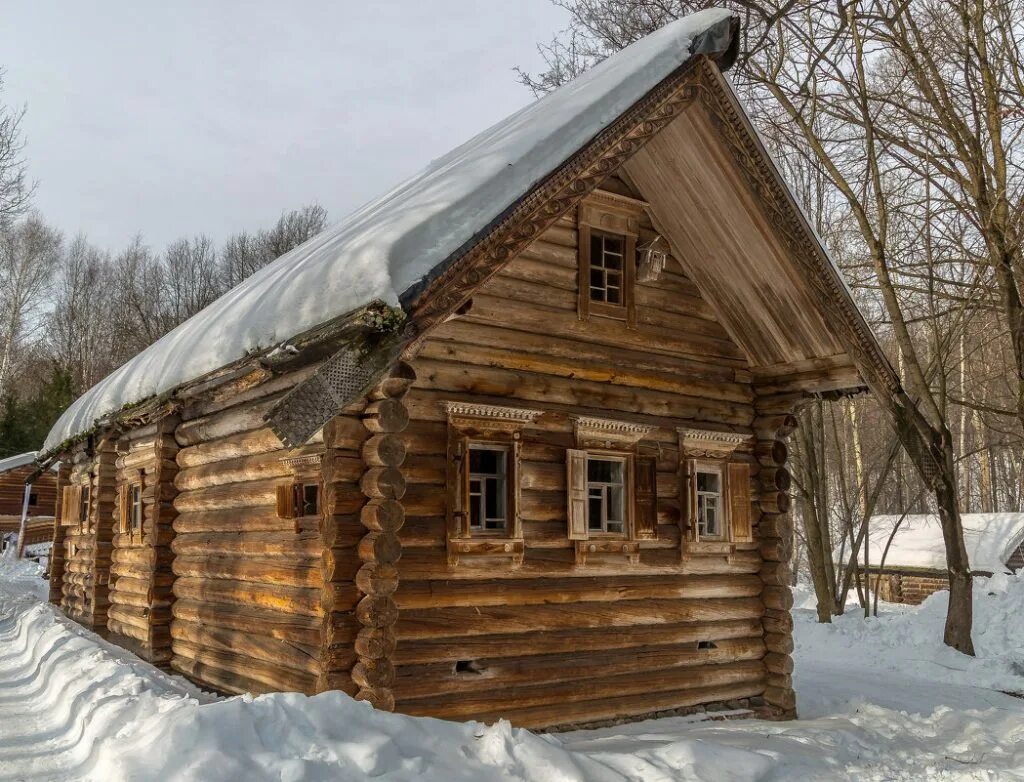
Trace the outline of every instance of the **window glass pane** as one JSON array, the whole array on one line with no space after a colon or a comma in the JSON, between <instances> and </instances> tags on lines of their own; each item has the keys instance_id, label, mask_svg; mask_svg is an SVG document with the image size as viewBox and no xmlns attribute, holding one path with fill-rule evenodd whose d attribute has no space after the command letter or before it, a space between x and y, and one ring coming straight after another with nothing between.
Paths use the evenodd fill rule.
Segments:
<instances>
[{"instance_id":1,"label":"window glass pane","mask_svg":"<svg viewBox=\"0 0 1024 782\"><path fill-rule=\"evenodd\" d=\"M315 484L307 484L303 486L303 515L308 516L314 516L319 514L318 501L318 486Z\"/></svg>"},{"instance_id":2,"label":"window glass pane","mask_svg":"<svg viewBox=\"0 0 1024 782\"><path fill-rule=\"evenodd\" d=\"M602 530L602 498L599 490L596 497L591 491L588 501L588 528L592 530Z\"/></svg>"},{"instance_id":3,"label":"window glass pane","mask_svg":"<svg viewBox=\"0 0 1024 782\"><path fill-rule=\"evenodd\" d=\"M607 517L610 527L613 522L621 524L624 518L624 494L622 486L613 486L608 488L608 496Z\"/></svg>"},{"instance_id":4,"label":"window glass pane","mask_svg":"<svg viewBox=\"0 0 1024 782\"><path fill-rule=\"evenodd\" d=\"M606 253L604 259L604 266L610 270L622 270L622 257L620 254L612 253Z\"/></svg>"},{"instance_id":5,"label":"window glass pane","mask_svg":"<svg viewBox=\"0 0 1024 782\"><path fill-rule=\"evenodd\" d=\"M591 234L591 265L600 267L602 264L603 249L602 236L599 234Z\"/></svg>"},{"instance_id":6,"label":"window glass pane","mask_svg":"<svg viewBox=\"0 0 1024 782\"><path fill-rule=\"evenodd\" d=\"M485 496L485 516L489 519L497 518L500 512L499 507L500 492L499 489L499 481L495 478L489 478L484 482L486 487Z\"/></svg>"},{"instance_id":7,"label":"window glass pane","mask_svg":"<svg viewBox=\"0 0 1024 782\"><path fill-rule=\"evenodd\" d=\"M588 482L608 483L614 480L614 474L613 470L618 463L604 459L596 458L590 458L588 461Z\"/></svg>"},{"instance_id":8,"label":"window glass pane","mask_svg":"<svg viewBox=\"0 0 1024 782\"><path fill-rule=\"evenodd\" d=\"M493 475L498 473L500 468L500 463L504 454L502 452L488 449L472 448L470 455L470 469L472 473Z\"/></svg>"},{"instance_id":9,"label":"window glass pane","mask_svg":"<svg viewBox=\"0 0 1024 782\"><path fill-rule=\"evenodd\" d=\"M604 285L604 272L599 269L591 269L590 276L590 284L592 288L602 289Z\"/></svg>"},{"instance_id":10,"label":"window glass pane","mask_svg":"<svg viewBox=\"0 0 1024 782\"><path fill-rule=\"evenodd\" d=\"M697 476L697 490L701 492L708 492L719 493L720 477L718 473L703 471L698 471Z\"/></svg>"}]
</instances>

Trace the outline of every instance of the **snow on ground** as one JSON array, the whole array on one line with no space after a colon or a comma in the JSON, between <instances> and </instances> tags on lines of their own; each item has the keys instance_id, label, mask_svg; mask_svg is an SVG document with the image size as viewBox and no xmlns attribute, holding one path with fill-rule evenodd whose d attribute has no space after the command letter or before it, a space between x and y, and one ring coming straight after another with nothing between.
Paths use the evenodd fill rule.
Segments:
<instances>
[{"instance_id":1,"label":"snow on ground","mask_svg":"<svg viewBox=\"0 0 1024 782\"><path fill-rule=\"evenodd\" d=\"M812 608L797 608L796 679L801 720L784 724L752 720L718 721L675 718L552 736L512 728L507 724L453 723L378 712L337 692L309 698L294 694L219 699L203 693L185 681L161 673L65 619L44 601L46 590L35 565L0 558L0 780L365 780L405 781L532 780L539 782L704 780L711 782L818 780L1024 780L1024 700L997 691L1024 691L1024 579L1001 576L978 581L976 592L976 661L945 650L939 642L945 600L936 595L918 609L886 605L881 619L866 621L851 613L827 627L814 624Z\"/></svg>"}]
</instances>

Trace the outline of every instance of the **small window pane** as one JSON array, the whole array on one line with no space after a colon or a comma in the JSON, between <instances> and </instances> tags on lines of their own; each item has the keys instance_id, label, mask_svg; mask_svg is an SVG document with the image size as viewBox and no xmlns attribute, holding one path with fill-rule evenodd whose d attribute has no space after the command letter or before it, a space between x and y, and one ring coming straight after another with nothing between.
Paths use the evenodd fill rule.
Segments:
<instances>
[{"instance_id":1,"label":"small window pane","mask_svg":"<svg viewBox=\"0 0 1024 782\"><path fill-rule=\"evenodd\" d=\"M623 511L624 507L623 495L624 495L623 487L619 486L610 486L608 489L608 504L607 517L610 525L613 522L622 524L624 515Z\"/></svg>"},{"instance_id":2,"label":"small window pane","mask_svg":"<svg viewBox=\"0 0 1024 782\"><path fill-rule=\"evenodd\" d=\"M598 497L590 496L588 506L588 528L594 530L602 530L602 498L599 493Z\"/></svg>"},{"instance_id":3,"label":"small window pane","mask_svg":"<svg viewBox=\"0 0 1024 782\"><path fill-rule=\"evenodd\" d=\"M718 473L712 472L698 471L697 476L697 490L703 492L718 492L720 477Z\"/></svg>"}]
</instances>

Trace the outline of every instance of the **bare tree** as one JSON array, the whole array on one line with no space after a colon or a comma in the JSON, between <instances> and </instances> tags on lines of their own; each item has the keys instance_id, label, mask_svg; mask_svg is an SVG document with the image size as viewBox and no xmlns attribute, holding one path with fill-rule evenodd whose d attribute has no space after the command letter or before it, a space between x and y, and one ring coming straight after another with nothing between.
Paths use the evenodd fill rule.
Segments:
<instances>
[{"instance_id":1,"label":"bare tree","mask_svg":"<svg viewBox=\"0 0 1024 782\"><path fill-rule=\"evenodd\" d=\"M0 393L8 393L15 360L20 346L35 334L40 324L39 317L58 263L62 239L61 234L34 215L0 230Z\"/></svg>"},{"instance_id":2,"label":"bare tree","mask_svg":"<svg viewBox=\"0 0 1024 782\"><path fill-rule=\"evenodd\" d=\"M27 166L23 155L25 143L22 127L25 109L11 109L0 104L0 226L6 225L24 213L28 207L35 187L28 181ZM2 91L4 71L0 68L0 91Z\"/></svg>"},{"instance_id":3,"label":"bare tree","mask_svg":"<svg viewBox=\"0 0 1024 782\"><path fill-rule=\"evenodd\" d=\"M327 223L327 211L318 204L312 204L283 214L271 229L259 231L255 234L243 232L229 236L221 252L221 279L224 290L230 289L264 266L298 246L322 231Z\"/></svg>"}]
</instances>

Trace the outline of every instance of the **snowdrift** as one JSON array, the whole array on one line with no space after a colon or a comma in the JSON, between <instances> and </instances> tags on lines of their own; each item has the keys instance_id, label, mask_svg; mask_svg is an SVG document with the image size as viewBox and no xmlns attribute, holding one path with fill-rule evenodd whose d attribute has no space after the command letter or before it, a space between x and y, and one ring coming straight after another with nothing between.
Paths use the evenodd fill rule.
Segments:
<instances>
[{"instance_id":1,"label":"snowdrift","mask_svg":"<svg viewBox=\"0 0 1024 782\"><path fill-rule=\"evenodd\" d=\"M1024 701L978 686L984 682L1000 689L1024 688L1020 638L1024 637L1024 579L1001 576L977 584L978 661L945 652L938 641L944 607L939 594L916 611L899 608L879 620L865 621L851 614L831 626L813 626L809 611L797 610L797 690L805 719L790 724L744 720L724 722L675 718L556 736L534 734L505 724L454 723L378 712L337 692L308 697L292 694L220 699L202 692L178 677L167 676L73 624L44 602L46 587L34 564L0 559L0 779L61 780L384 780L388 782L508 780L547 782L697 780L938 780L1024 779Z\"/></svg>"}]
</instances>

